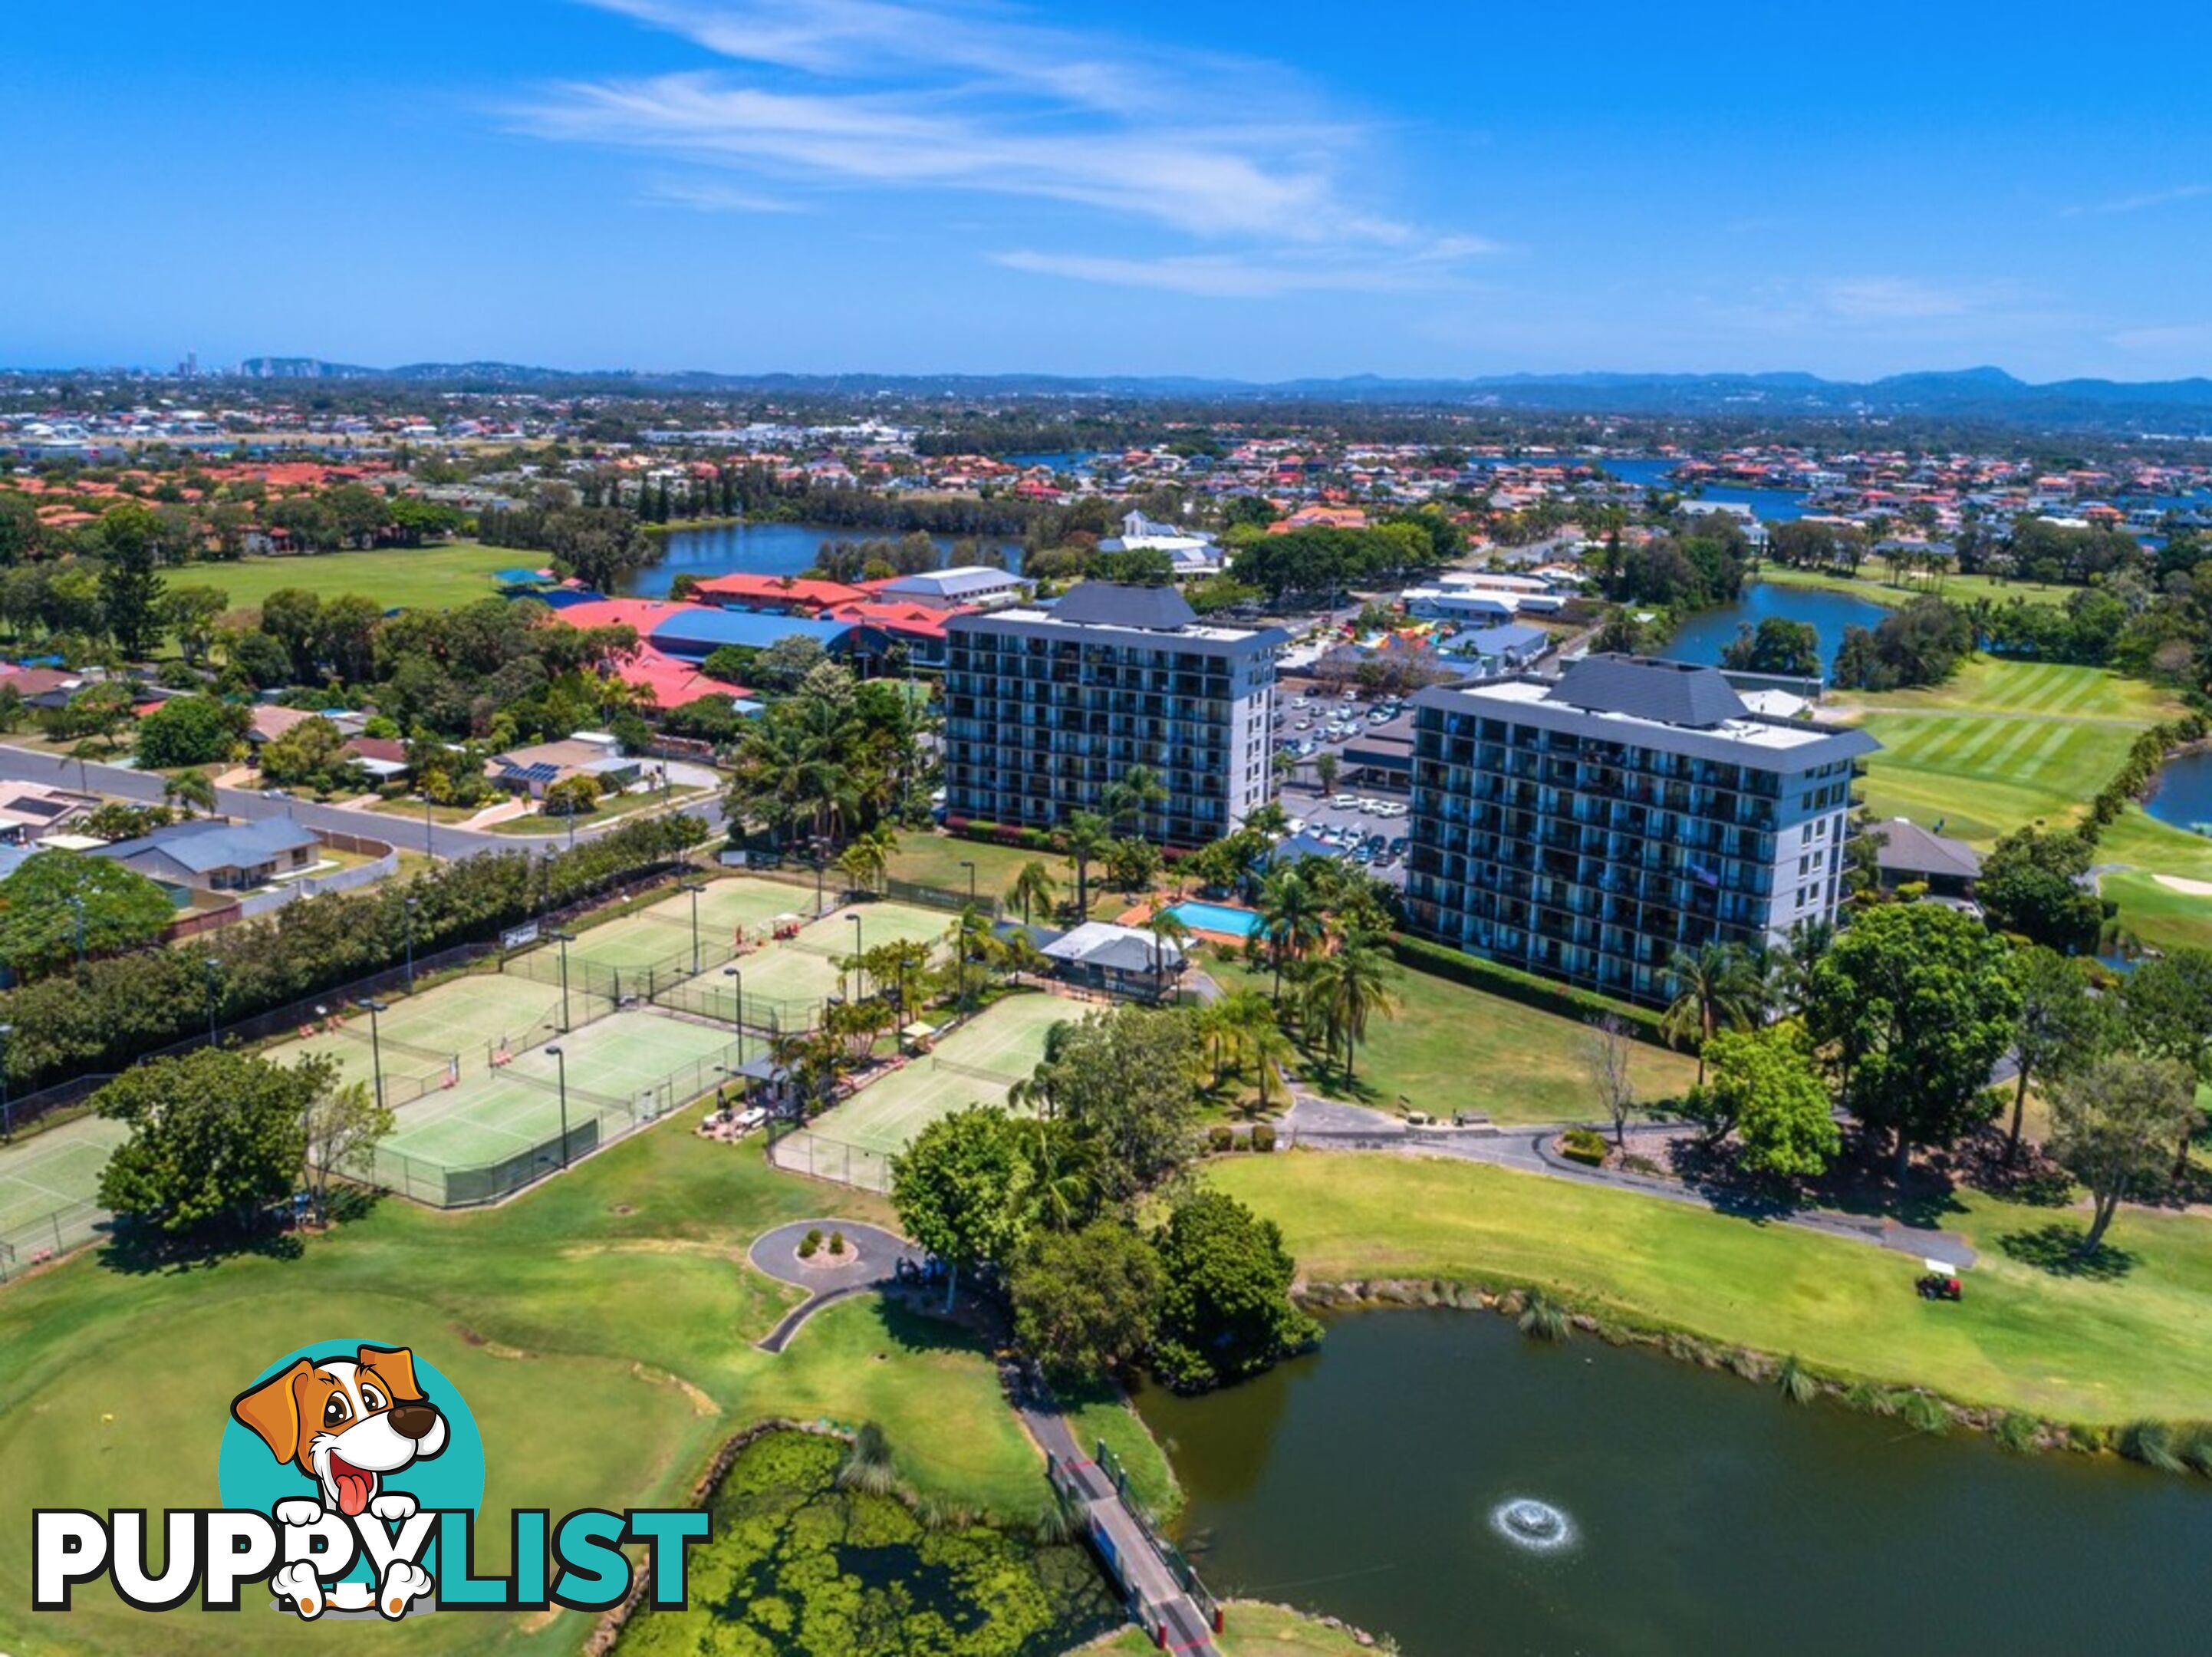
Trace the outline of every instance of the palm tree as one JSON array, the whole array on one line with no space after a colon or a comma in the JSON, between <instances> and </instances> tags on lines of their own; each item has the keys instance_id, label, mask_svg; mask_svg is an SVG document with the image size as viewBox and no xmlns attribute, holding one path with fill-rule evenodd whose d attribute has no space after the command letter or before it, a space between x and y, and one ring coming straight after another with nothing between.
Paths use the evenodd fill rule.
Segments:
<instances>
[{"instance_id":1,"label":"palm tree","mask_svg":"<svg viewBox=\"0 0 2212 1657\"><path fill-rule=\"evenodd\" d=\"M950 930L959 972L958 990L963 1006L970 1002L967 990L969 963L975 961L988 962L994 941L991 923L976 905L964 905Z\"/></svg>"},{"instance_id":2,"label":"palm tree","mask_svg":"<svg viewBox=\"0 0 2212 1657\"><path fill-rule=\"evenodd\" d=\"M1259 903L1261 929L1268 941L1274 975L1273 998L1280 1004L1282 978L1286 959L1298 957L1322 941L1325 929L1322 906L1310 883L1294 868L1271 874L1262 886Z\"/></svg>"},{"instance_id":3,"label":"palm tree","mask_svg":"<svg viewBox=\"0 0 2212 1657\"><path fill-rule=\"evenodd\" d=\"M1277 1064L1291 1057L1295 1050L1281 1029L1277 1010L1267 996L1252 989L1236 991L1213 1007L1237 1048L1241 1062L1249 1062L1256 1069L1262 1110L1270 1107L1273 1076Z\"/></svg>"},{"instance_id":4,"label":"palm tree","mask_svg":"<svg viewBox=\"0 0 2212 1657\"><path fill-rule=\"evenodd\" d=\"M995 944L1001 969L1012 977L1041 977L1050 970L1051 962L1025 931L1013 931Z\"/></svg>"},{"instance_id":5,"label":"palm tree","mask_svg":"<svg viewBox=\"0 0 2212 1657\"><path fill-rule=\"evenodd\" d=\"M1117 782L1106 788L1103 799L1109 822L1116 825L1124 818L1140 819L1146 810L1165 803L1170 797L1167 790L1150 768L1138 764L1129 767Z\"/></svg>"},{"instance_id":6,"label":"palm tree","mask_svg":"<svg viewBox=\"0 0 2212 1657\"><path fill-rule=\"evenodd\" d=\"M1069 1124L1041 1116L1023 1118L1016 1130L1031 1175L1027 1194L1036 1220L1049 1230L1067 1231L1078 1228L1093 1211L1096 1199L1092 1159L1085 1138L1070 1130Z\"/></svg>"},{"instance_id":7,"label":"palm tree","mask_svg":"<svg viewBox=\"0 0 2212 1657\"><path fill-rule=\"evenodd\" d=\"M880 872L880 854L874 852L860 840L855 840L846 846L836 860L837 868L853 892L867 893L872 891L872 880Z\"/></svg>"},{"instance_id":8,"label":"palm tree","mask_svg":"<svg viewBox=\"0 0 2212 1657\"><path fill-rule=\"evenodd\" d=\"M1088 914L1088 870L1091 862L1105 855L1112 842L1111 823L1107 819L1091 812L1073 812L1061 834L1063 848L1073 868L1076 880L1078 919Z\"/></svg>"},{"instance_id":9,"label":"palm tree","mask_svg":"<svg viewBox=\"0 0 2212 1657\"><path fill-rule=\"evenodd\" d=\"M194 768L181 771L166 782L163 789L164 798L179 807L188 819L195 808L211 816L216 809L216 799L214 783L204 771Z\"/></svg>"},{"instance_id":10,"label":"palm tree","mask_svg":"<svg viewBox=\"0 0 2212 1657\"><path fill-rule=\"evenodd\" d=\"M1397 1001L1390 987L1400 973L1382 950L1364 942L1348 942L1314 963L1304 988L1305 1013L1310 1026L1322 1033L1325 1052L1341 1046L1344 1054L1346 1081L1352 1081L1355 1045L1364 1039L1370 1019L1378 1014L1387 1018L1396 1011Z\"/></svg>"},{"instance_id":11,"label":"palm tree","mask_svg":"<svg viewBox=\"0 0 2212 1657\"><path fill-rule=\"evenodd\" d=\"M1162 908L1155 911L1144 924L1144 929L1152 936L1156 1000L1164 990L1164 957L1167 947L1171 945L1177 948L1179 953L1192 935L1189 927L1169 909Z\"/></svg>"},{"instance_id":12,"label":"palm tree","mask_svg":"<svg viewBox=\"0 0 2212 1657\"><path fill-rule=\"evenodd\" d=\"M1756 1013L1760 987L1748 953L1738 945L1710 941L1692 953L1677 948L1668 963L1676 996L1662 1017L1661 1031L1676 1046L1692 1038L1698 1043L1697 1083L1702 1087L1705 1073L1704 1044L1722 1027L1748 1028Z\"/></svg>"},{"instance_id":13,"label":"palm tree","mask_svg":"<svg viewBox=\"0 0 2212 1657\"><path fill-rule=\"evenodd\" d=\"M1042 860L1031 860L1022 867L1006 893L1007 902L1019 906L1024 927L1030 923L1033 907L1049 914L1058 885Z\"/></svg>"}]
</instances>

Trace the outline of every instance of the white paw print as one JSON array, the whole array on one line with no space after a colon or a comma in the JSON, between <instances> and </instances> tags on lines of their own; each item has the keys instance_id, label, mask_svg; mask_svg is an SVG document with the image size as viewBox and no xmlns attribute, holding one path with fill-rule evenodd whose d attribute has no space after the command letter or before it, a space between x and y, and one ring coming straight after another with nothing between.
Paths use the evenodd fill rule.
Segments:
<instances>
[{"instance_id":1,"label":"white paw print","mask_svg":"<svg viewBox=\"0 0 2212 1657\"><path fill-rule=\"evenodd\" d=\"M377 1608L388 1619L396 1620L404 1615L412 1599L429 1594L434 1582L428 1570L408 1561L394 1561L387 1569L380 1588Z\"/></svg>"},{"instance_id":2,"label":"white paw print","mask_svg":"<svg viewBox=\"0 0 2212 1657\"><path fill-rule=\"evenodd\" d=\"M324 1610L324 1596L321 1585L312 1563L307 1561L296 1561L281 1567L270 1578L271 1587L278 1595L290 1599L299 1615L304 1619L313 1619Z\"/></svg>"}]
</instances>

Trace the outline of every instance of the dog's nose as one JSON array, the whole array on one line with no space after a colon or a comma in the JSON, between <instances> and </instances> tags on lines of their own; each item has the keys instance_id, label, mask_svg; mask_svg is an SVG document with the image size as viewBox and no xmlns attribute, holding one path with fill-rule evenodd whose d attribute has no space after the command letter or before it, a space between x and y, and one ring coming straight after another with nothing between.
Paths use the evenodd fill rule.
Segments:
<instances>
[{"instance_id":1,"label":"dog's nose","mask_svg":"<svg viewBox=\"0 0 2212 1657\"><path fill-rule=\"evenodd\" d=\"M419 1441L430 1434L438 1421L438 1412L434 1407L426 1403L407 1403L392 1405L388 1413L388 1418L394 1431L410 1440Z\"/></svg>"}]
</instances>

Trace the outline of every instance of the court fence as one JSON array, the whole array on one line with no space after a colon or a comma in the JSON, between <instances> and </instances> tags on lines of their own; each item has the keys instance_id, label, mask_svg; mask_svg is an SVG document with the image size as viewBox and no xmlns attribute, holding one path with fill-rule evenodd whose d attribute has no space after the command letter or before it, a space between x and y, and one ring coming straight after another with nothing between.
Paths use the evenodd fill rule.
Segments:
<instances>
[{"instance_id":1,"label":"court fence","mask_svg":"<svg viewBox=\"0 0 2212 1657\"><path fill-rule=\"evenodd\" d=\"M785 1124L780 1130L772 1128L766 1152L770 1163L780 1169L881 1194L890 1193L892 1156L880 1150L836 1140L800 1125Z\"/></svg>"},{"instance_id":2,"label":"court fence","mask_svg":"<svg viewBox=\"0 0 2212 1657\"><path fill-rule=\"evenodd\" d=\"M82 1202L61 1206L46 1214L0 1233L0 1282L7 1282L14 1276L106 1235L112 1230L114 1215L94 1203Z\"/></svg>"},{"instance_id":3,"label":"court fence","mask_svg":"<svg viewBox=\"0 0 2212 1657\"><path fill-rule=\"evenodd\" d=\"M449 1210L498 1202L716 1091L738 1061L735 1045L668 1070L624 1097L599 1093L572 1084L566 1087L569 1118L566 1130L490 1163L453 1166L380 1146L364 1161L342 1170L348 1177L430 1207ZM550 1093L559 1092L559 1082L509 1071L507 1076Z\"/></svg>"}]
</instances>

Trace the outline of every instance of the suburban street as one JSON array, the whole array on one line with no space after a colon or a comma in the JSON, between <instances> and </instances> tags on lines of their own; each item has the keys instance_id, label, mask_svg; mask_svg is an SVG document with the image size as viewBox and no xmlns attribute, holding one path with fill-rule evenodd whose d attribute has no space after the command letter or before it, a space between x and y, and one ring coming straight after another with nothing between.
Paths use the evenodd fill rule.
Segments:
<instances>
[{"instance_id":1,"label":"suburban street","mask_svg":"<svg viewBox=\"0 0 2212 1657\"><path fill-rule=\"evenodd\" d=\"M394 813L373 813L294 798L270 798L252 789L217 789L217 810L233 818L251 821L283 816L306 827L364 836L386 841L399 849L449 859L492 852L559 848L569 843L567 832L531 836L464 830ZM164 778L131 767L92 762L0 744L0 778L89 790L136 801L161 804ZM726 819L717 799L695 804L690 809L717 830ZM617 825L609 822L578 829L574 837L579 841L592 839Z\"/></svg>"}]
</instances>

